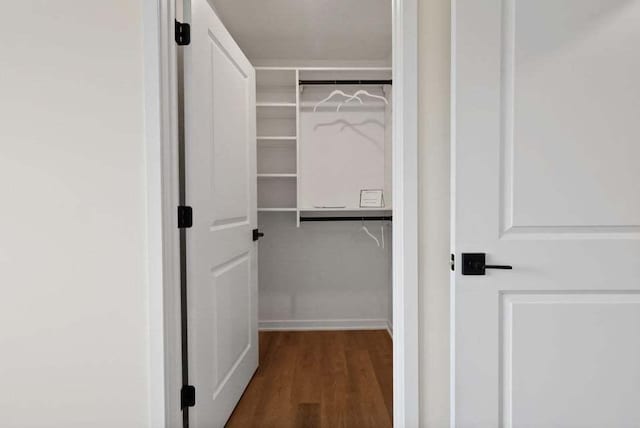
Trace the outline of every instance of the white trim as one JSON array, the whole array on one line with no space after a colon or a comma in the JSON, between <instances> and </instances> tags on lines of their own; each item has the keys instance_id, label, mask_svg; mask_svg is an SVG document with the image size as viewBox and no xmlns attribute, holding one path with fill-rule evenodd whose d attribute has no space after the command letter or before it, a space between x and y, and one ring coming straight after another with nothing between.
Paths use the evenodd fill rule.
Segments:
<instances>
[{"instance_id":1,"label":"white trim","mask_svg":"<svg viewBox=\"0 0 640 428\"><path fill-rule=\"evenodd\" d=\"M295 118L296 122L296 138L295 142L296 162L296 227L300 229L300 219L301 215L300 204L301 199L300 196L300 185L301 181L300 172L300 130L301 102L301 89L299 84L300 70L296 68L295 73L295 91L296 97L295 102L296 108L295 112L296 112ZM259 295L258 300L259 302Z\"/></svg>"},{"instance_id":2,"label":"white trim","mask_svg":"<svg viewBox=\"0 0 640 428\"><path fill-rule=\"evenodd\" d=\"M450 108L449 112L450 120L450 135L449 139L450 149L450 182L449 186L450 198L450 248L451 254L458 254L456 246L456 234L455 223L457 206L456 205L456 156L457 126L456 122L457 100L456 74L457 70L456 54L457 48L457 24L456 13L457 7L456 0L451 0L450 57ZM449 301L449 381L449 423L451 428L456 427L456 390L455 385L456 380L455 363L456 350L455 346L456 314L455 295L456 291L455 282L455 272L451 270L449 284L450 288Z\"/></svg>"},{"instance_id":3,"label":"white trim","mask_svg":"<svg viewBox=\"0 0 640 428\"><path fill-rule=\"evenodd\" d=\"M387 330L389 322L385 319L329 319L327 320L265 320L259 321L259 330L264 331L325 331L356 330Z\"/></svg>"},{"instance_id":4,"label":"white trim","mask_svg":"<svg viewBox=\"0 0 640 428\"><path fill-rule=\"evenodd\" d=\"M258 173L260 174L256 174L258 179L261 178L293 178L297 177L297 174L293 173Z\"/></svg>"},{"instance_id":5,"label":"white trim","mask_svg":"<svg viewBox=\"0 0 640 428\"><path fill-rule=\"evenodd\" d=\"M298 212L297 208L293 207L285 208L260 208L260 207L256 209L259 212Z\"/></svg>"},{"instance_id":6,"label":"white trim","mask_svg":"<svg viewBox=\"0 0 640 428\"><path fill-rule=\"evenodd\" d=\"M394 222L393 245L393 326L394 330L393 361L394 427L419 427L419 379L418 256L418 146L417 142L418 42L418 0L393 0L393 75L394 85L393 108L393 193L394 201L393 214Z\"/></svg>"},{"instance_id":7,"label":"white trim","mask_svg":"<svg viewBox=\"0 0 640 428\"><path fill-rule=\"evenodd\" d=\"M387 320L386 327L386 329L390 337L393 339L393 329L391 321Z\"/></svg>"},{"instance_id":8,"label":"white trim","mask_svg":"<svg viewBox=\"0 0 640 428\"><path fill-rule=\"evenodd\" d=\"M160 67L161 60L160 50L161 38L158 18L160 4L145 1L143 8L144 74L144 96L146 180L147 195L146 206L147 229L146 234L146 280L148 289L149 359L148 385L149 391L149 426L166 426L165 413L166 392L165 387L165 376L164 303L162 286L163 276L162 241L162 200L161 189L162 173L161 162L162 108L160 85Z\"/></svg>"},{"instance_id":9,"label":"white trim","mask_svg":"<svg viewBox=\"0 0 640 428\"><path fill-rule=\"evenodd\" d=\"M287 70L292 71L296 70L305 71L392 71L392 67L299 67L285 66L281 67L275 66L255 66L254 68L258 71L285 71Z\"/></svg>"},{"instance_id":10,"label":"white trim","mask_svg":"<svg viewBox=\"0 0 640 428\"><path fill-rule=\"evenodd\" d=\"M150 400L149 411L151 427L180 427L179 390L181 383L179 273L178 235L175 212L177 204L177 83L176 48L173 37L176 0L144 0L145 26L145 109L148 209L148 256L150 360L149 381ZM417 234L418 227L417 122L418 25L417 0L393 0L393 74L394 86L393 109L393 191L394 195L393 274L393 325L395 337L393 343L394 426L409 428L419 426L418 315L418 257ZM258 67L256 69L325 71L336 70L389 70L389 67ZM162 206L162 216L156 211Z\"/></svg>"},{"instance_id":11,"label":"white trim","mask_svg":"<svg viewBox=\"0 0 640 428\"><path fill-rule=\"evenodd\" d=\"M279 102L257 102L256 105L257 108L293 108L297 107L297 103Z\"/></svg>"},{"instance_id":12,"label":"white trim","mask_svg":"<svg viewBox=\"0 0 640 428\"><path fill-rule=\"evenodd\" d=\"M180 406L181 368L179 266L178 232L175 211L178 201L177 143L177 96L176 53L174 38L175 0L144 0L145 129L147 174L147 270L149 305L149 420L149 427L178 427L182 425Z\"/></svg>"},{"instance_id":13,"label":"white trim","mask_svg":"<svg viewBox=\"0 0 640 428\"><path fill-rule=\"evenodd\" d=\"M257 136L256 139L259 140L266 140L264 141L273 140L297 140L297 136Z\"/></svg>"}]
</instances>

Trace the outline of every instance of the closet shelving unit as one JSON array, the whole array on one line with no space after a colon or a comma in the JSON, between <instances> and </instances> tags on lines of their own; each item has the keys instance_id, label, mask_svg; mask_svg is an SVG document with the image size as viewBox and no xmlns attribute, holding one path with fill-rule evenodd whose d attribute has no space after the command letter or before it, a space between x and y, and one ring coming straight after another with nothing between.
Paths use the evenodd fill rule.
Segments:
<instances>
[{"instance_id":1,"label":"closet shelving unit","mask_svg":"<svg viewBox=\"0 0 640 428\"><path fill-rule=\"evenodd\" d=\"M295 69L266 67L256 69L257 164L258 196L258 212L288 212L297 213L297 153L298 149L297 110L298 105L297 84L298 73Z\"/></svg>"},{"instance_id":2,"label":"closet shelving unit","mask_svg":"<svg viewBox=\"0 0 640 428\"><path fill-rule=\"evenodd\" d=\"M300 148L301 80L325 81L346 80L356 81L367 80L388 81L391 77L391 67L256 67L257 169L258 191L258 212L286 212L295 213L296 222L299 227L301 219L308 222L313 217L335 217L339 222L351 218L390 218L391 212L390 206L383 208L320 208L300 207Z\"/></svg>"}]
</instances>

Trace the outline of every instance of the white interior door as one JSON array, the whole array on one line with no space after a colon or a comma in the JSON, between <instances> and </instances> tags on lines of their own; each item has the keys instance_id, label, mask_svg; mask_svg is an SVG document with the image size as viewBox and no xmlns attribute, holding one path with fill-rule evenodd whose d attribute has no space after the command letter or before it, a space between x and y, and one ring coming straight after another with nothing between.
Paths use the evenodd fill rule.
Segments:
<instances>
[{"instance_id":1,"label":"white interior door","mask_svg":"<svg viewBox=\"0 0 640 428\"><path fill-rule=\"evenodd\" d=\"M640 51L640 0L456 0L454 10L454 128L455 226L454 358L455 426L463 427L640 427ZM513 265L513 270L487 270L485 276L467 276L461 274L461 252L486 252L487 263Z\"/></svg>"},{"instance_id":2,"label":"white interior door","mask_svg":"<svg viewBox=\"0 0 640 428\"><path fill-rule=\"evenodd\" d=\"M190 426L196 428L223 427L258 365L257 306L257 248L252 239L252 229L256 227L257 210L256 193L255 71L211 8L206 0L191 0L191 42L185 51L186 202L193 207L193 227L187 230L189 381L196 389L196 405L189 410Z\"/></svg>"}]
</instances>

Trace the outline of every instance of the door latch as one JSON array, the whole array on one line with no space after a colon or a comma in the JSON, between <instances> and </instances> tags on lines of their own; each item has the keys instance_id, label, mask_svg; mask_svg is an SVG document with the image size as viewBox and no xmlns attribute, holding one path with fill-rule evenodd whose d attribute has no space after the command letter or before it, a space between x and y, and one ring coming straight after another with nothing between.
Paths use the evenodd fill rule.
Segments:
<instances>
[{"instance_id":1,"label":"door latch","mask_svg":"<svg viewBox=\"0 0 640 428\"><path fill-rule=\"evenodd\" d=\"M507 265L486 265L486 253L462 253L462 275L486 275L486 269L496 269L511 270L513 266Z\"/></svg>"},{"instance_id":2,"label":"door latch","mask_svg":"<svg viewBox=\"0 0 640 428\"><path fill-rule=\"evenodd\" d=\"M264 236L264 233L259 231L259 229L253 229L252 233L252 237L253 241L257 241L260 238Z\"/></svg>"}]
</instances>

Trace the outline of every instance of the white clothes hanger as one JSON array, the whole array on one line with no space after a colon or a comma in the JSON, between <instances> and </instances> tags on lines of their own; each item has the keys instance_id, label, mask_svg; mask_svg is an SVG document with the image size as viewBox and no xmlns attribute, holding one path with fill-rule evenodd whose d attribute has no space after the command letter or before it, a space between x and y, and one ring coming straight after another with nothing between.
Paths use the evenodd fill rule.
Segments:
<instances>
[{"instance_id":1,"label":"white clothes hanger","mask_svg":"<svg viewBox=\"0 0 640 428\"><path fill-rule=\"evenodd\" d=\"M360 101L361 105L363 103L361 99L358 97L361 95L365 95L370 97L373 98L379 99L383 101L388 105L389 103L386 97L381 96L369 93L369 92L363 89L361 89L351 96L350 96L338 106L337 111L340 111L340 109L344 104L349 102L356 98Z\"/></svg>"},{"instance_id":2,"label":"white clothes hanger","mask_svg":"<svg viewBox=\"0 0 640 428\"><path fill-rule=\"evenodd\" d=\"M336 110L338 113L343 105L348 103L355 99L359 100L361 105L363 102L361 98L360 97L356 97L350 96L349 98L341 102L338 106Z\"/></svg>"},{"instance_id":3,"label":"white clothes hanger","mask_svg":"<svg viewBox=\"0 0 640 428\"><path fill-rule=\"evenodd\" d=\"M384 232L384 223L381 223L381 246L384 250L385 247Z\"/></svg>"},{"instance_id":4,"label":"white clothes hanger","mask_svg":"<svg viewBox=\"0 0 640 428\"><path fill-rule=\"evenodd\" d=\"M364 219L362 222L362 226L361 230L362 230L375 241L378 247L380 247L380 242L377 237L374 236L368 229L364 224Z\"/></svg>"},{"instance_id":5,"label":"white clothes hanger","mask_svg":"<svg viewBox=\"0 0 640 428\"><path fill-rule=\"evenodd\" d=\"M363 102L361 98L355 94L353 95L348 94L338 89L333 90L328 96L316 104L314 106L313 112L317 111L317 107L326 102L336 95L340 95L351 100L356 99L362 104L364 103Z\"/></svg>"}]
</instances>

